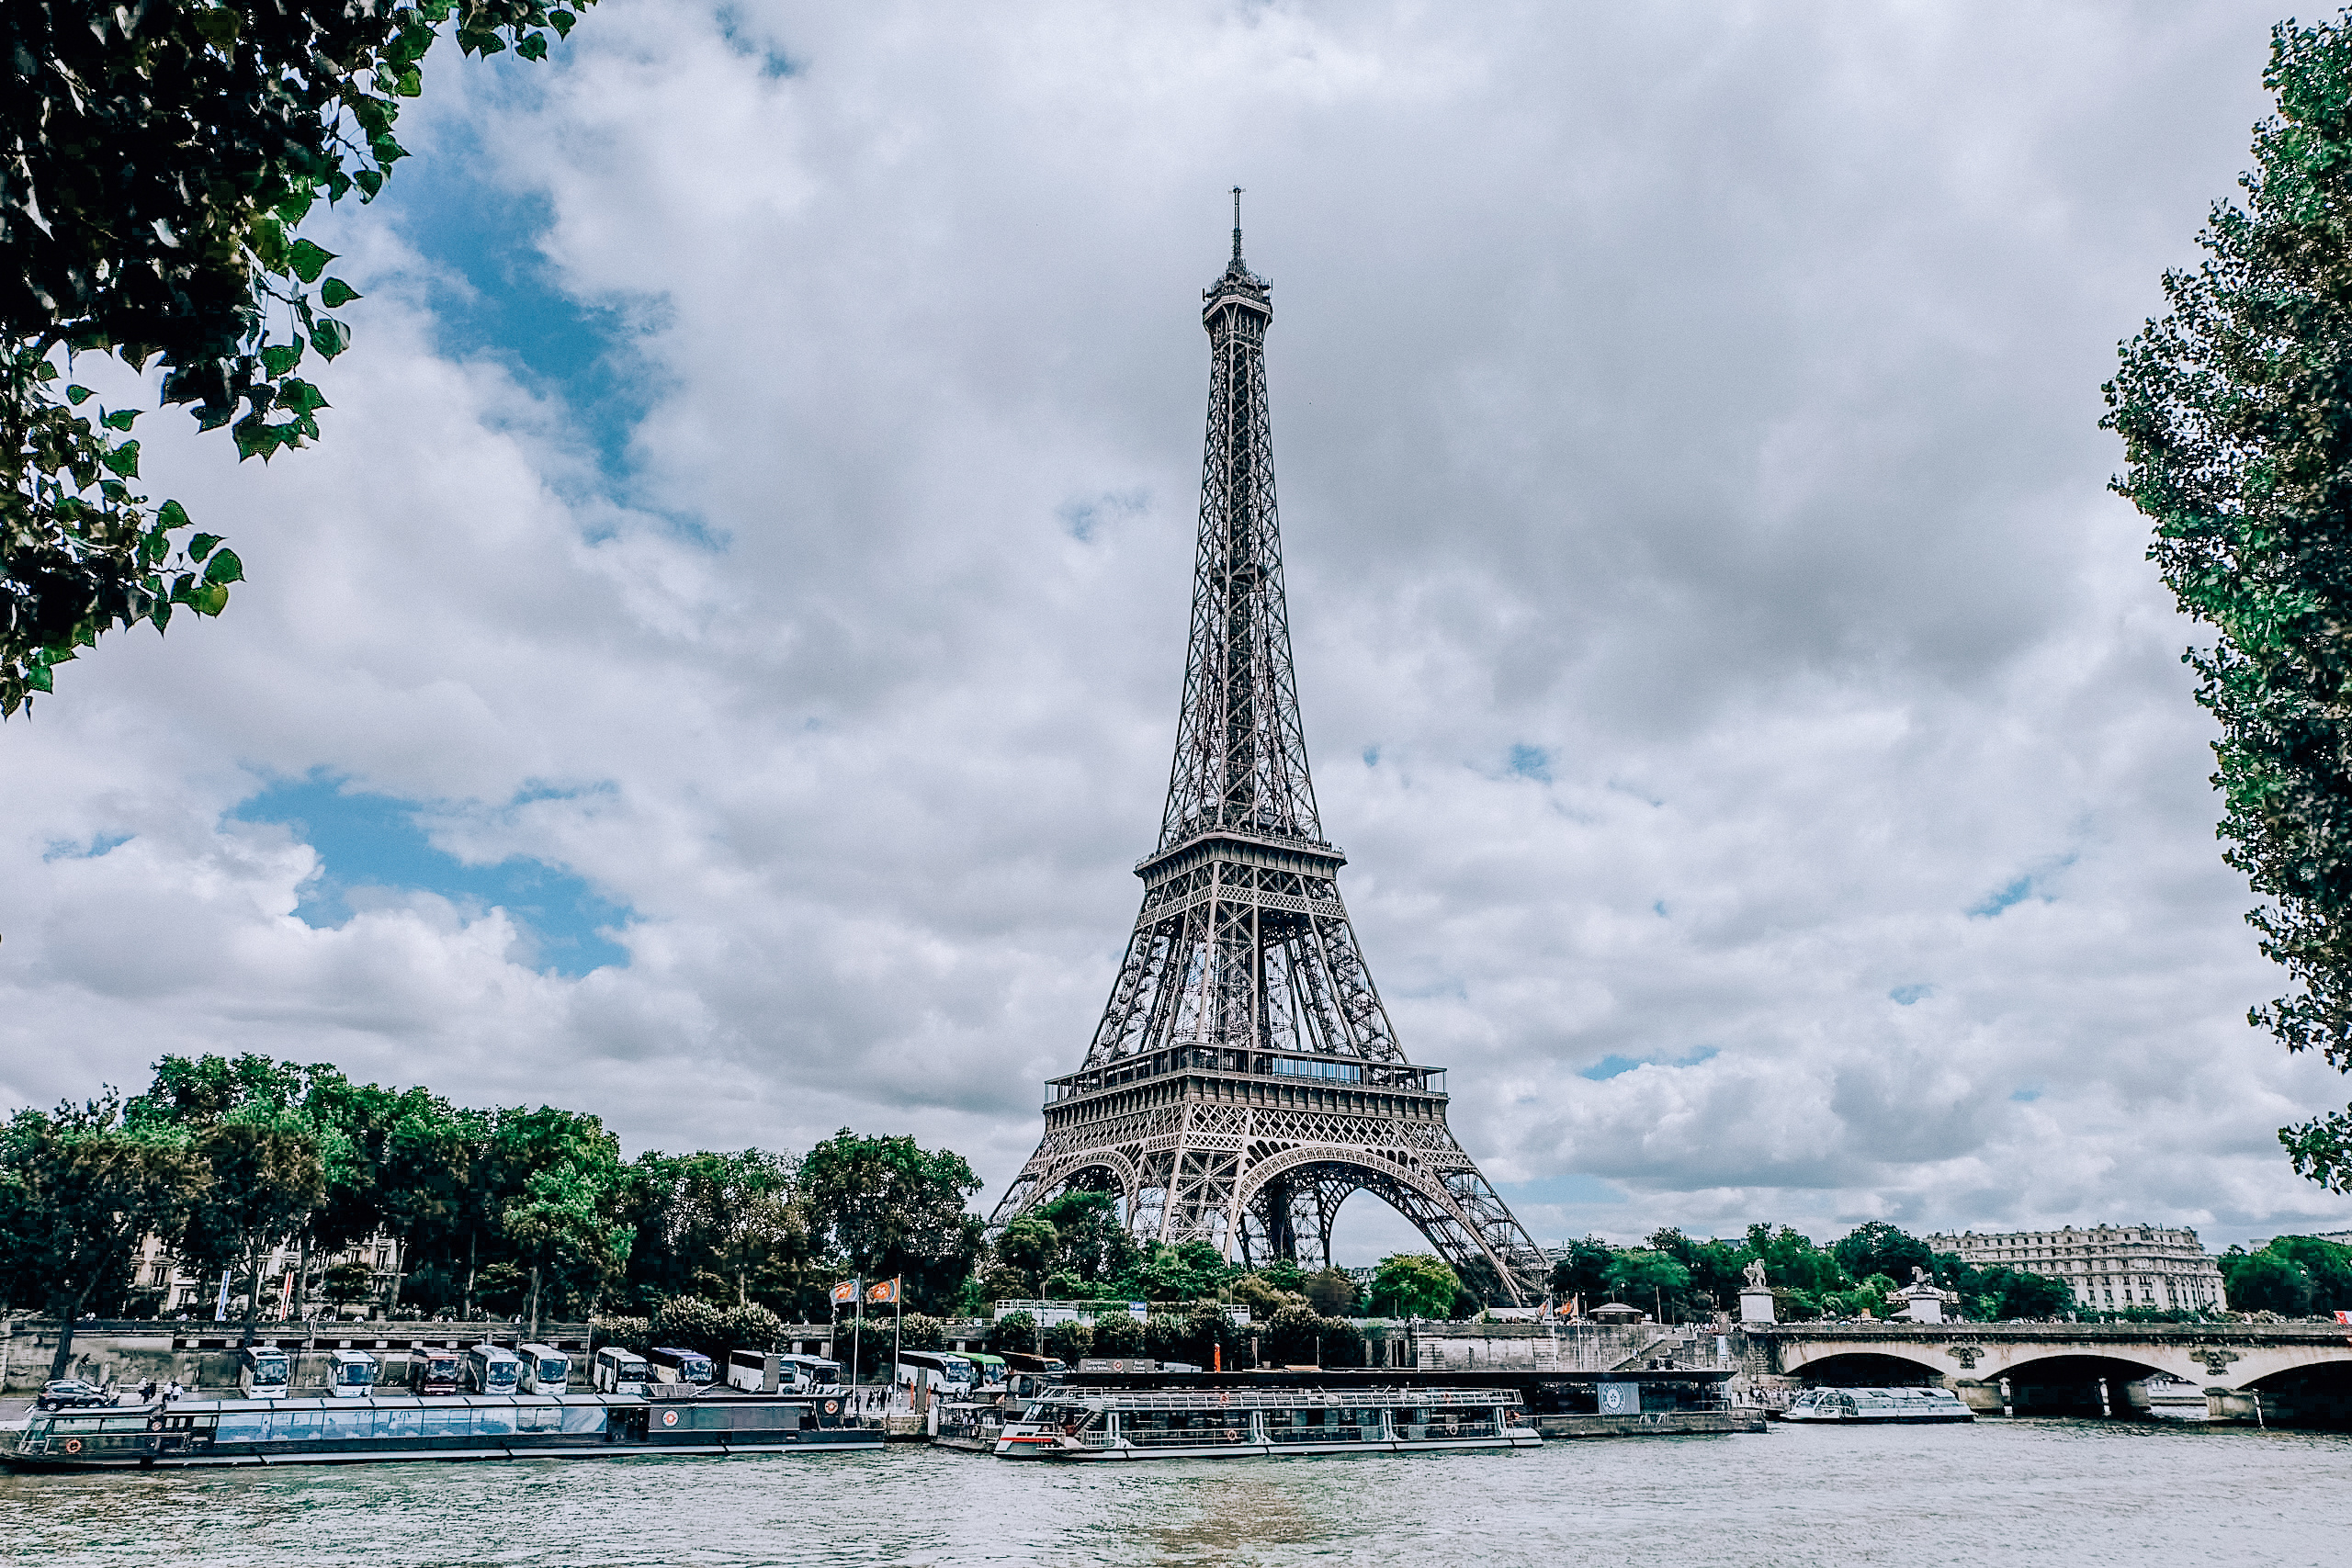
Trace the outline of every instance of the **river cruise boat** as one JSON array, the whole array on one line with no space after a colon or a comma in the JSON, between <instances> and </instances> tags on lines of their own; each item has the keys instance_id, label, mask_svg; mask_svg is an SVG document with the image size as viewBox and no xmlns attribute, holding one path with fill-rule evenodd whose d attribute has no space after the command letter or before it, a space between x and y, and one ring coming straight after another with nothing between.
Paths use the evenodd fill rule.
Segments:
<instances>
[{"instance_id":1,"label":"river cruise boat","mask_svg":"<svg viewBox=\"0 0 2352 1568\"><path fill-rule=\"evenodd\" d=\"M1975 1416L1955 1393L1945 1388L1908 1387L1869 1388L1813 1388L1797 1395L1779 1418L1791 1423L1885 1424L1929 1424L1971 1422Z\"/></svg>"},{"instance_id":2,"label":"river cruise boat","mask_svg":"<svg viewBox=\"0 0 2352 1568\"><path fill-rule=\"evenodd\" d=\"M0 1427L0 1462L20 1470L45 1471L266 1464L830 1452L882 1446L881 1429L844 1421L839 1399L787 1401L747 1399L668 1400L583 1393L580 1394L350 1399L178 1399L166 1404L35 1414L19 1425Z\"/></svg>"},{"instance_id":3,"label":"river cruise boat","mask_svg":"<svg viewBox=\"0 0 2352 1568\"><path fill-rule=\"evenodd\" d=\"M1521 1416L1518 1393L1500 1389L1389 1388L1180 1391L1051 1391L1003 1428L993 1450L999 1457L1081 1461L1418 1451L1453 1449L1538 1447L1543 1437Z\"/></svg>"}]
</instances>

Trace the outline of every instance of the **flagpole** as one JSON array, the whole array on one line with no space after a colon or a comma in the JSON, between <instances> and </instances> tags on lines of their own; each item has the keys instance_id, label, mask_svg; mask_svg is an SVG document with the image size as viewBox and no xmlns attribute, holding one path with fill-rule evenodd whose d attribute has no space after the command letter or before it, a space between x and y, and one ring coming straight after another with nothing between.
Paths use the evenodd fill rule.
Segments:
<instances>
[{"instance_id":1,"label":"flagpole","mask_svg":"<svg viewBox=\"0 0 2352 1568\"><path fill-rule=\"evenodd\" d=\"M899 1358L900 1348L899 1339L903 1313L903 1275L893 1281L894 1325L893 1340L893 1373L894 1386L897 1374L896 1367Z\"/></svg>"},{"instance_id":2,"label":"flagpole","mask_svg":"<svg viewBox=\"0 0 2352 1568\"><path fill-rule=\"evenodd\" d=\"M854 1388L859 1384L858 1365L859 1353L862 1348L862 1328L865 1284L862 1274L855 1277L856 1299L854 1314L853 1331L853 1348L851 1386Z\"/></svg>"}]
</instances>

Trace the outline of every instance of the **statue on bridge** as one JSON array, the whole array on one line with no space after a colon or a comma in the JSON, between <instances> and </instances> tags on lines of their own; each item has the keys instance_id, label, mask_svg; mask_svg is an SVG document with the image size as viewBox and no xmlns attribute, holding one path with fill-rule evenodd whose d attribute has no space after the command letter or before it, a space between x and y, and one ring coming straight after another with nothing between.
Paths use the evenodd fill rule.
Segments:
<instances>
[{"instance_id":1,"label":"statue on bridge","mask_svg":"<svg viewBox=\"0 0 2352 1568\"><path fill-rule=\"evenodd\" d=\"M1751 1261L1745 1269L1745 1278L1748 1288L1760 1290L1767 1287L1765 1265L1760 1258Z\"/></svg>"}]
</instances>

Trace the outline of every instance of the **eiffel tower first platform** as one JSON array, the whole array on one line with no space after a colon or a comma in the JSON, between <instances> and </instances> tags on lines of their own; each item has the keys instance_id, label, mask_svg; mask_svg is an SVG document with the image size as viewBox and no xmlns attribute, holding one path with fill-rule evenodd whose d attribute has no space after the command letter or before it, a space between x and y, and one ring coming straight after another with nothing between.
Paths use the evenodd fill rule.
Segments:
<instances>
[{"instance_id":1,"label":"eiffel tower first platform","mask_svg":"<svg viewBox=\"0 0 2352 1568\"><path fill-rule=\"evenodd\" d=\"M1187 669L1170 789L1157 849L1136 865L1146 891L1119 975L1081 1068L1049 1084L1044 1139L994 1210L992 1231L1067 1187L1115 1190L1138 1241L1208 1241L1229 1259L1329 1264L1332 1221L1347 1197L1365 1190L1402 1213L1468 1283L1515 1303L1540 1298L1544 1259L1448 1129L1444 1071L1409 1062L1374 987L1336 885L1345 856L1323 837L1304 745L1283 581L1263 351L1272 288L1243 263L1238 193L1231 264L1204 295L1212 367Z\"/></svg>"}]
</instances>

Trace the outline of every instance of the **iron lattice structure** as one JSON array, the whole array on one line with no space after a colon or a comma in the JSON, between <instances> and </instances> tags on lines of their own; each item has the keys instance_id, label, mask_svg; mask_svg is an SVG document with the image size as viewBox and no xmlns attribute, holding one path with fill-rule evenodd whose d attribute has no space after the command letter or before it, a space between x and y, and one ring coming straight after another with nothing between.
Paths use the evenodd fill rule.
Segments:
<instances>
[{"instance_id":1,"label":"iron lattice structure","mask_svg":"<svg viewBox=\"0 0 2352 1568\"><path fill-rule=\"evenodd\" d=\"M1229 1259L1329 1264L1331 1224L1347 1197L1366 1190L1405 1214L1455 1269L1516 1303L1541 1295L1544 1260L1530 1237L1448 1130L1443 1070L1411 1064L1401 1048L1359 947L1335 880L1346 857L1322 835L1303 737L1283 589L1264 356L1272 288L1243 262L1237 197L1232 262L1204 297L1212 367L1187 670L1170 787L1158 848L1136 867L1146 889L1120 972L1081 1069L1050 1083L1044 1140L995 1208L992 1231L1069 1186L1114 1190L1138 1241L1210 1241Z\"/></svg>"}]
</instances>

